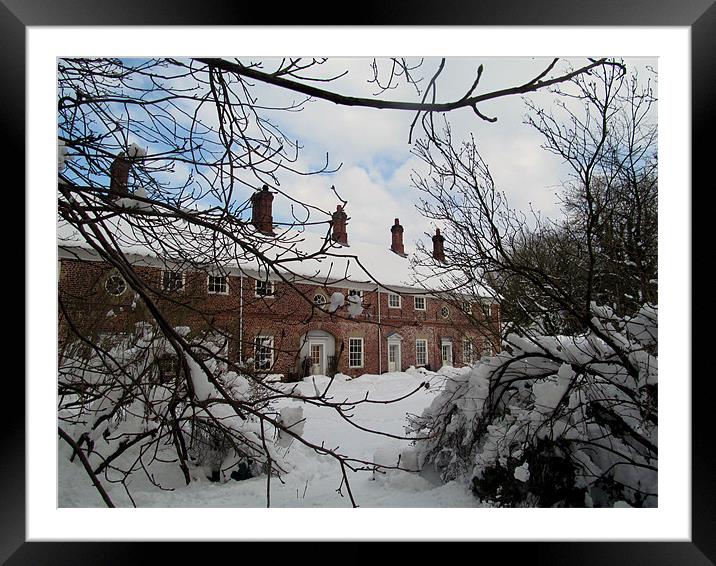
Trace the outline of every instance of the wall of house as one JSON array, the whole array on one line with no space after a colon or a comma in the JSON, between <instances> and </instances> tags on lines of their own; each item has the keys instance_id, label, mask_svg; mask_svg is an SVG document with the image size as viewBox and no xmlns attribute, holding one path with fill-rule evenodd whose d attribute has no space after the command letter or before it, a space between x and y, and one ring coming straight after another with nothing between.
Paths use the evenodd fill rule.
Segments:
<instances>
[{"instance_id":1,"label":"wall of house","mask_svg":"<svg viewBox=\"0 0 716 566\"><path fill-rule=\"evenodd\" d=\"M463 365L463 337L472 340L475 359L479 359L485 339L456 306L431 297L425 297L425 310L416 310L412 295L403 295L400 308L389 307L388 292L365 291L363 298L364 312L350 321L344 308L335 315L313 305L313 297L320 292L330 301L331 294L337 291L348 295L347 287L327 287L301 283L294 288L286 283L274 282L274 295L269 297L256 296L254 279L234 275L228 276L228 292L224 295L207 293L207 273L195 271L185 271L183 289L171 292L162 292L162 269L150 266L136 266L135 271L145 291L158 302L170 325L188 327L195 331L217 328L231 336L229 357L236 361L254 357L254 336L273 336L275 353L272 373L287 374L300 368L302 339L309 330L322 330L334 336L339 372L352 376L368 373L386 372L388 368L387 336L396 331L401 337L401 370L416 365L416 339L428 339L428 366L435 370L441 366L441 343L443 338L453 339L453 365ZM71 340L73 327L81 334L123 332L137 322L151 319L152 315L129 287L121 296L113 296L106 291L105 283L116 271L102 262L62 258L59 279L59 329L60 345ZM348 361L349 338L364 338L363 367L351 368ZM499 329L499 309L494 304L487 322ZM445 305L450 311L446 318L440 311ZM483 317L481 309L475 309L474 317ZM493 351L500 345L493 343Z\"/></svg>"}]
</instances>

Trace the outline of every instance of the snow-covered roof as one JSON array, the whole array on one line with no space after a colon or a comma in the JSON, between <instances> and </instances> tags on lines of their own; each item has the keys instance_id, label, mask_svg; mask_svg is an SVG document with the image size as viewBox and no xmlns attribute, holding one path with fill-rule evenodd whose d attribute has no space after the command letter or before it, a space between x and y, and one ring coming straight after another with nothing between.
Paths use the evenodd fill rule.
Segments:
<instances>
[{"instance_id":1,"label":"snow-covered roof","mask_svg":"<svg viewBox=\"0 0 716 566\"><path fill-rule=\"evenodd\" d=\"M286 230L276 229L276 236L267 236L246 225L242 227L243 238L238 243L225 235L217 236L216 231L174 218L163 223L155 217L144 219L139 215L122 214L109 217L95 225L103 236L114 239L120 249L136 263L175 265L180 268L186 257L191 257L194 262L222 268L229 272L240 272L252 276L266 277L266 266L255 256L262 255L276 265L282 275L290 280L306 280L324 284L350 283L355 288L369 289L378 286L389 289L417 292L443 288L439 277L418 271L413 265L412 258L399 255L390 250L388 234L386 246L349 240L348 247L326 239L326 235L294 228ZM91 260L93 250L82 234L73 226L65 221L60 221L58 228L58 245L63 255L77 255L79 250L84 250L83 256ZM142 208L132 199L122 199L129 208ZM269 272L269 278L278 277L275 273ZM220 221L217 226L224 228Z\"/></svg>"}]
</instances>

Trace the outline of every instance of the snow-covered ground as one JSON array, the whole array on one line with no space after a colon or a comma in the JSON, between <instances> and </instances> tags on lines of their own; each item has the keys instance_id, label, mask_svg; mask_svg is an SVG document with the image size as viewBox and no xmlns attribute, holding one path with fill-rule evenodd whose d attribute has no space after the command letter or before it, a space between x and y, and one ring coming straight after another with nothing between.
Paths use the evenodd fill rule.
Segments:
<instances>
[{"instance_id":1,"label":"snow-covered ground","mask_svg":"<svg viewBox=\"0 0 716 566\"><path fill-rule=\"evenodd\" d=\"M405 435L406 414L420 414L431 402L451 373L463 370L449 369L436 373L411 370L380 375L367 374L352 380L338 374L330 389L336 401L363 399L368 394L371 399L385 400L398 398L417 388L423 381L429 381L430 387L394 404L363 404L356 407L353 420L363 427L396 435ZM467 485L454 482L443 484L429 474L391 470L384 474L374 474L369 471L351 472L349 476L351 489L357 504L362 507L479 507L479 501L471 494ZM129 488L137 507L266 507L266 476L240 481L229 480L225 483L214 483L201 476L186 487L176 466L169 466L160 472L162 485L174 487L171 491L158 489L139 472ZM291 470L282 476L283 482L273 479L271 483L271 507L350 507L351 503L345 487L338 493L341 482L340 466L334 458L320 455L294 440L287 448L279 448ZM283 406L303 406L305 423L302 437L315 443L325 442L325 446L357 459L396 464L399 453L411 447L409 441L366 432L352 426L330 408L314 406L290 399ZM59 507L103 506L102 501L78 462L70 463L68 447L62 442L59 446ZM312 395L315 387L322 391L329 381L325 376L316 376L297 385L301 393ZM131 502L123 487L105 483L109 495L117 506L130 506ZM282 384L289 388L297 384Z\"/></svg>"}]
</instances>

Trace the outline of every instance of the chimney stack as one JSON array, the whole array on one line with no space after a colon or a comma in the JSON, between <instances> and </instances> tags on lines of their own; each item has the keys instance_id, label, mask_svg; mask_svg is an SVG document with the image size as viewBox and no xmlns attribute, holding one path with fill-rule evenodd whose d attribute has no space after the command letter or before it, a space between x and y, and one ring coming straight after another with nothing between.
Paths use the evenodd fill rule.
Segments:
<instances>
[{"instance_id":1,"label":"chimney stack","mask_svg":"<svg viewBox=\"0 0 716 566\"><path fill-rule=\"evenodd\" d=\"M113 198L119 198L129 196L128 185L128 179L131 166L131 162L124 152L120 152L110 166L110 196Z\"/></svg>"},{"instance_id":2,"label":"chimney stack","mask_svg":"<svg viewBox=\"0 0 716 566\"><path fill-rule=\"evenodd\" d=\"M404 250L403 237L404 228L400 224L398 218L395 218L395 222L391 229L392 239L391 250L395 253L404 257L406 255Z\"/></svg>"},{"instance_id":3,"label":"chimney stack","mask_svg":"<svg viewBox=\"0 0 716 566\"><path fill-rule=\"evenodd\" d=\"M332 239L342 245L347 246L348 244L348 240L346 224L347 220L347 215L343 210L342 205L337 205L336 212L333 213L332 218Z\"/></svg>"},{"instance_id":4,"label":"chimney stack","mask_svg":"<svg viewBox=\"0 0 716 566\"><path fill-rule=\"evenodd\" d=\"M267 185L263 185L262 189L256 192L251 196L252 212L252 223L258 231L268 235L273 235L272 201L274 197Z\"/></svg>"},{"instance_id":5,"label":"chimney stack","mask_svg":"<svg viewBox=\"0 0 716 566\"><path fill-rule=\"evenodd\" d=\"M432 256L437 262L445 263L444 246L444 242L445 238L441 234L439 228L436 228L436 232L434 236L432 236L433 247L433 251Z\"/></svg>"},{"instance_id":6,"label":"chimney stack","mask_svg":"<svg viewBox=\"0 0 716 566\"><path fill-rule=\"evenodd\" d=\"M146 149L142 148L135 143L130 143L126 150L119 153L110 166L110 196L113 198L125 197L129 195L128 184L128 179L130 170L133 164L141 161L146 157L147 153Z\"/></svg>"}]
</instances>

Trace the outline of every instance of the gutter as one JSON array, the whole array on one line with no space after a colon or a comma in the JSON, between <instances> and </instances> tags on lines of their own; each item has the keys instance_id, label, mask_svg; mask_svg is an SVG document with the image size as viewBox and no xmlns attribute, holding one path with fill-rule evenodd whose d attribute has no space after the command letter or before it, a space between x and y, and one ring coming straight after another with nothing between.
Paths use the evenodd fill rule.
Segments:
<instances>
[{"instance_id":1,"label":"gutter","mask_svg":"<svg viewBox=\"0 0 716 566\"><path fill-rule=\"evenodd\" d=\"M240 310L239 333L239 364L243 364L243 298L244 280L244 276L242 273L240 276Z\"/></svg>"}]
</instances>

